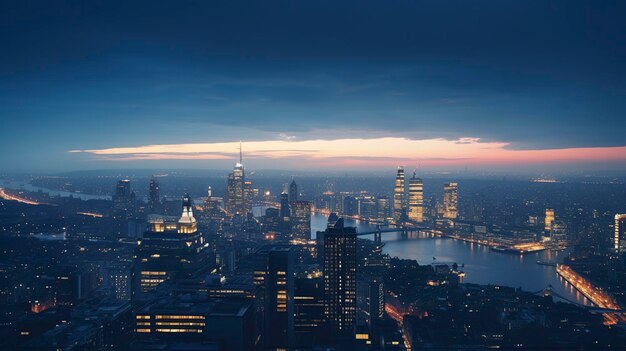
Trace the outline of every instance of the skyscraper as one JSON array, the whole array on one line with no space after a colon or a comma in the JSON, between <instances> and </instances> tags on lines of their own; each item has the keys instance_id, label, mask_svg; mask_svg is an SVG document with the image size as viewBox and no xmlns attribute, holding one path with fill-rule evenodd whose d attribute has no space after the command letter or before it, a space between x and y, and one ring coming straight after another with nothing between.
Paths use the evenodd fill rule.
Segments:
<instances>
[{"instance_id":1,"label":"skyscraper","mask_svg":"<svg viewBox=\"0 0 626 351\"><path fill-rule=\"evenodd\" d=\"M161 213L161 204L159 187L159 183L156 177L153 176L150 180L149 187L149 192L148 207L149 213Z\"/></svg>"},{"instance_id":2,"label":"skyscraper","mask_svg":"<svg viewBox=\"0 0 626 351\"><path fill-rule=\"evenodd\" d=\"M548 232L552 229L552 225L555 219L555 214L554 209L550 208L546 208L545 213L544 226L544 230Z\"/></svg>"},{"instance_id":3,"label":"skyscraper","mask_svg":"<svg viewBox=\"0 0 626 351\"><path fill-rule=\"evenodd\" d=\"M267 271L264 282L265 286L265 340L267 349L287 349L292 346L294 333L294 257L293 252L290 247L273 248L268 254Z\"/></svg>"},{"instance_id":4,"label":"skyscraper","mask_svg":"<svg viewBox=\"0 0 626 351\"><path fill-rule=\"evenodd\" d=\"M280 226L279 230L281 234L283 240L288 239L288 235L291 230L290 218L291 214L289 202L288 197L288 192L282 191L280 199L280 222L279 226Z\"/></svg>"},{"instance_id":5,"label":"skyscraper","mask_svg":"<svg viewBox=\"0 0 626 351\"><path fill-rule=\"evenodd\" d=\"M292 202L298 201L298 187L294 179L292 181L289 186L289 200L290 204Z\"/></svg>"},{"instance_id":6,"label":"skyscraper","mask_svg":"<svg viewBox=\"0 0 626 351\"><path fill-rule=\"evenodd\" d=\"M129 179L125 179L123 180L119 180L116 187L116 191L112 198L113 204L113 214L116 219L125 219L132 218L135 213L135 193L131 189L131 184Z\"/></svg>"},{"instance_id":7,"label":"skyscraper","mask_svg":"<svg viewBox=\"0 0 626 351\"><path fill-rule=\"evenodd\" d=\"M421 178L417 178L415 172L414 172L412 177L409 181L409 193L408 216L409 220L419 223L423 223L423 208L424 204L423 193L423 183Z\"/></svg>"},{"instance_id":8,"label":"skyscraper","mask_svg":"<svg viewBox=\"0 0 626 351\"><path fill-rule=\"evenodd\" d=\"M614 248L617 253L621 253L626 252L626 214L615 214L614 231Z\"/></svg>"},{"instance_id":9,"label":"skyscraper","mask_svg":"<svg viewBox=\"0 0 626 351\"><path fill-rule=\"evenodd\" d=\"M235 166L233 172L228 175L227 192L227 198L226 209L231 215L238 214L245 215L247 214L245 202L244 183L245 185L244 176L244 168L242 164L238 162Z\"/></svg>"},{"instance_id":10,"label":"skyscraper","mask_svg":"<svg viewBox=\"0 0 626 351\"><path fill-rule=\"evenodd\" d=\"M390 207L390 202L388 197L386 196L381 196L376 199L376 206L377 216L376 216L379 221L384 221L389 217Z\"/></svg>"},{"instance_id":11,"label":"skyscraper","mask_svg":"<svg viewBox=\"0 0 626 351\"><path fill-rule=\"evenodd\" d=\"M291 235L294 239L298 239L309 240L311 236L311 203L308 201L295 201L290 203L291 209L290 207L291 214L290 218L292 229Z\"/></svg>"},{"instance_id":12,"label":"skyscraper","mask_svg":"<svg viewBox=\"0 0 626 351\"><path fill-rule=\"evenodd\" d=\"M393 205L393 219L397 222L401 219L405 205L405 178L404 169L401 165L398 168L394 186Z\"/></svg>"},{"instance_id":13,"label":"skyscraper","mask_svg":"<svg viewBox=\"0 0 626 351\"><path fill-rule=\"evenodd\" d=\"M148 229L144 234L137 247L136 264L138 271L136 275L136 291L142 293L150 292L166 280L175 278L190 279L197 277L208 271L209 262L203 236L197 229L196 219L194 218L191 198L186 194L182 201L182 212L180 217L162 216L151 216L148 221Z\"/></svg>"},{"instance_id":14,"label":"skyscraper","mask_svg":"<svg viewBox=\"0 0 626 351\"><path fill-rule=\"evenodd\" d=\"M331 335L335 337L344 337L353 338L355 332L356 316L356 279L357 269L356 246L356 227L344 227L344 220L340 218L332 228L327 228L323 235L324 240L323 261L324 283L326 299L325 308Z\"/></svg>"},{"instance_id":15,"label":"skyscraper","mask_svg":"<svg viewBox=\"0 0 626 351\"><path fill-rule=\"evenodd\" d=\"M443 189L444 193L443 204L444 208L444 212L443 216L447 219L456 219L458 215L458 183L445 183Z\"/></svg>"},{"instance_id":16,"label":"skyscraper","mask_svg":"<svg viewBox=\"0 0 626 351\"><path fill-rule=\"evenodd\" d=\"M318 340L324 337L323 333L326 319L324 308L324 280L321 278L303 278L295 279L294 298L294 329L296 337L301 344L313 344L316 339Z\"/></svg>"}]
</instances>

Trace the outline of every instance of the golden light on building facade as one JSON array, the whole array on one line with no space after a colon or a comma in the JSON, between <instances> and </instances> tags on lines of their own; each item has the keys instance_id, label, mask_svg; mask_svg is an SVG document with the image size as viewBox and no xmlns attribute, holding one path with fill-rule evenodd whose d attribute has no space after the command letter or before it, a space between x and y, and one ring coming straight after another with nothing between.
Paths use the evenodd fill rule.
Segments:
<instances>
[{"instance_id":1,"label":"golden light on building facade","mask_svg":"<svg viewBox=\"0 0 626 351\"><path fill-rule=\"evenodd\" d=\"M444 218L449 219L456 219L458 215L458 183L445 183L444 186L444 195L443 199L444 211Z\"/></svg>"},{"instance_id":2,"label":"golden light on building facade","mask_svg":"<svg viewBox=\"0 0 626 351\"><path fill-rule=\"evenodd\" d=\"M408 216L409 220L414 222L421 223L423 222L424 205L423 188L423 183L421 178L417 178L414 171L413 176L409 181L409 187L408 210Z\"/></svg>"},{"instance_id":3,"label":"golden light on building facade","mask_svg":"<svg viewBox=\"0 0 626 351\"><path fill-rule=\"evenodd\" d=\"M548 208L545 211L544 230L546 231L550 231L552 227L555 217L554 209Z\"/></svg>"}]
</instances>

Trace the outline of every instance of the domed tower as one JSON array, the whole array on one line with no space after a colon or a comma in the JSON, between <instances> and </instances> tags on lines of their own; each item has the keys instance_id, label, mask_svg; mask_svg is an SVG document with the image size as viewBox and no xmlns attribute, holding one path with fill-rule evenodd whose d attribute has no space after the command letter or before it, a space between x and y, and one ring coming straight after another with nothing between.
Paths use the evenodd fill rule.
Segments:
<instances>
[{"instance_id":1,"label":"domed tower","mask_svg":"<svg viewBox=\"0 0 626 351\"><path fill-rule=\"evenodd\" d=\"M196 220L193 215L193 208L192 210L193 203L189 195L185 194L182 201L182 214L178 222L179 225L178 230L179 233L193 233L197 231L197 225Z\"/></svg>"}]
</instances>

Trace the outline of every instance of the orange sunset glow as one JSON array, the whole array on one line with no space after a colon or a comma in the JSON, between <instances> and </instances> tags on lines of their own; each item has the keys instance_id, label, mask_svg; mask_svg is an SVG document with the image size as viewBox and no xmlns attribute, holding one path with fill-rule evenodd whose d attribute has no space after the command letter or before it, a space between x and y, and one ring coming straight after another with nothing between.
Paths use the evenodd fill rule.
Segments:
<instances>
[{"instance_id":1,"label":"orange sunset glow","mask_svg":"<svg viewBox=\"0 0 626 351\"><path fill-rule=\"evenodd\" d=\"M626 147L569 148L540 150L521 150L507 149L508 143L500 142L484 142L477 138L465 138L450 140L440 138L434 139L413 140L405 138L388 137L386 138L359 138L349 139L292 141L274 140L245 142L244 147L246 159L272 159L276 160L294 158L327 166L339 165L362 166L378 165L382 166L393 165L399 162L418 163L425 165L443 165L447 166L471 164L476 165L534 164L551 163L571 163L591 161L619 161L626 160ZM236 156L239 142L218 143L169 144L80 150L73 150L69 152L91 154L95 160L123 161L146 160L228 160Z\"/></svg>"}]
</instances>

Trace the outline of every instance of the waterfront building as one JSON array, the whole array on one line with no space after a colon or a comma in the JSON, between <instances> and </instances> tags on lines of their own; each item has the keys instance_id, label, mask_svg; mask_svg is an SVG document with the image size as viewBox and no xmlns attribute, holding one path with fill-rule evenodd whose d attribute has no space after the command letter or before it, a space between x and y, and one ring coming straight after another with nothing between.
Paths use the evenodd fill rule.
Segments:
<instances>
[{"instance_id":1,"label":"waterfront building","mask_svg":"<svg viewBox=\"0 0 626 351\"><path fill-rule=\"evenodd\" d=\"M548 232L552 229L552 225L555 219L555 214L554 209L550 208L546 208L545 212L544 225L544 229L547 233Z\"/></svg>"},{"instance_id":2,"label":"waterfront building","mask_svg":"<svg viewBox=\"0 0 626 351\"><path fill-rule=\"evenodd\" d=\"M412 177L409 181L409 191L408 216L409 220L417 223L421 223L424 221L423 214L424 208L423 187L423 183L421 178L417 178L415 172L414 172Z\"/></svg>"},{"instance_id":3,"label":"waterfront building","mask_svg":"<svg viewBox=\"0 0 626 351\"><path fill-rule=\"evenodd\" d=\"M325 294L326 298L325 305L325 310L331 335L337 338L345 337L354 338L356 319L356 305L357 301L356 290L357 259L356 240L356 227L344 227L344 221L340 218L332 228L327 228L323 235L323 265Z\"/></svg>"},{"instance_id":4,"label":"waterfront building","mask_svg":"<svg viewBox=\"0 0 626 351\"><path fill-rule=\"evenodd\" d=\"M405 178L404 169L402 166L398 166L397 174L394 185L393 204L393 217L394 221L398 222L401 218L405 207Z\"/></svg>"},{"instance_id":5,"label":"waterfront building","mask_svg":"<svg viewBox=\"0 0 626 351\"><path fill-rule=\"evenodd\" d=\"M291 234L292 238L297 239L309 240L311 235L311 203L308 201L295 201L290 203L290 221L292 229Z\"/></svg>"},{"instance_id":6,"label":"waterfront building","mask_svg":"<svg viewBox=\"0 0 626 351\"><path fill-rule=\"evenodd\" d=\"M354 196L348 195L343 198L343 204L342 208L343 212L342 212L344 215L351 216L357 215L359 211L358 210L359 204L358 200Z\"/></svg>"},{"instance_id":7,"label":"waterfront building","mask_svg":"<svg viewBox=\"0 0 626 351\"><path fill-rule=\"evenodd\" d=\"M456 219L458 216L458 183L453 182L449 183L445 183L443 189L444 193L443 202L443 217L447 219Z\"/></svg>"},{"instance_id":8,"label":"waterfront building","mask_svg":"<svg viewBox=\"0 0 626 351\"><path fill-rule=\"evenodd\" d=\"M371 199L363 199L359 200L359 216L362 218L370 220L377 219L378 217L377 206L375 201Z\"/></svg>"},{"instance_id":9,"label":"waterfront building","mask_svg":"<svg viewBox=\"0 0 626 351\"><path fill-rule=\"evenodd\" d=\"M381 196L376 199L377 215L377 219L380 221L385 221L388 219L390 211L391 205L389 198L386 196Z\"/></svg>"}]
</instances>

